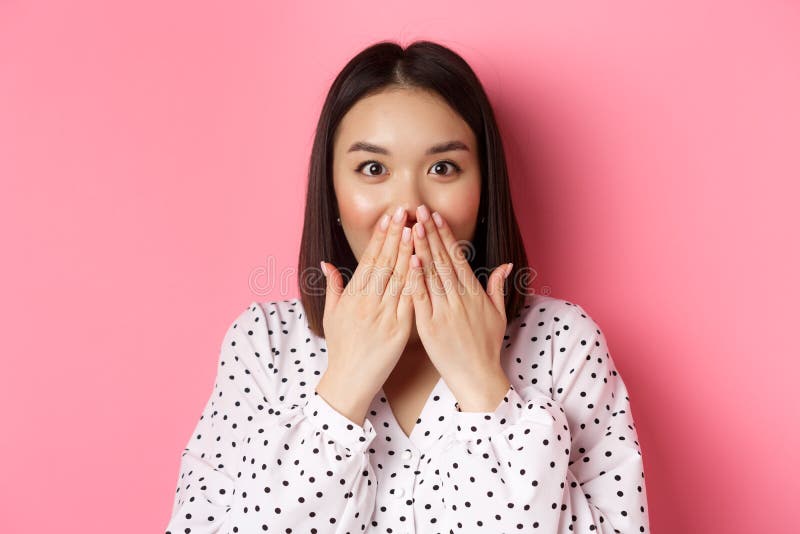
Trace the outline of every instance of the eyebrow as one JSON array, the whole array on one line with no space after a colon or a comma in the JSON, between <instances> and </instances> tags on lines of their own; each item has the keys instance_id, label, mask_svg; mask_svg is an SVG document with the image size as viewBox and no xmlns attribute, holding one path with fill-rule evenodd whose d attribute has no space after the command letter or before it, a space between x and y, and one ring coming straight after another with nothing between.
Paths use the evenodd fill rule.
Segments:
<instances>
[{"instance_id":1,"label":"eyebrow","mask_svg":"<svg viewBox=\"0 0 800 534\"><path fill-rule=\"evenodd\" d=\"M453 140L434 145L427 150L425 154L428 155L432 155L450 151L459 150L469 151L469 149L462 141ZM360 141L352 144L346 152L363 151L386 155L391 155L388 149L366 142Z\"/></svg>"}]
</instances>

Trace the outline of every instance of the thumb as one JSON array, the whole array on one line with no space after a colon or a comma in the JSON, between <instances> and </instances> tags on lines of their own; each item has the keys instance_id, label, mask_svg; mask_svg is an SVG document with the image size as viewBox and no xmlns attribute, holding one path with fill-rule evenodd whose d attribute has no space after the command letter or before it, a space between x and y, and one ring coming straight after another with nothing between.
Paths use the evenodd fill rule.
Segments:
<instances>
[{"instance_id":1,"label":"thumb","mask_svg":"<svg viewBox=\"0 0 800 534\"><path fill-rule=\"evenodd\" d=\"M323 272L326 277L326 288L325 315L336 306L342 293L343 280L341 275L337 268L331 264L321 260L320 264Z\"/></svg>"},{"instance_id":2,"label":"thumb","mask_svg":"<svg viewBox=\"0 0 800 534\"><path fill-rule=\"evenodd\" d=\"M499 312L505 314L505 304L504 299L505 295L504 288L505 281L513 267L513 263L506 263L494 269L487 284L487 294Z\"/></svg>"}]
</instances>

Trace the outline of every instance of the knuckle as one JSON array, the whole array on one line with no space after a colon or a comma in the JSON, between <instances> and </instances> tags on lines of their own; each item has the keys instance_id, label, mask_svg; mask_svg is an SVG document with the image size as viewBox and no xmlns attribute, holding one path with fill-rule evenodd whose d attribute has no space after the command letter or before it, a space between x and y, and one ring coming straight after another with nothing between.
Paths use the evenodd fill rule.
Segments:
<instances>
[{"instance_id":1,"label":"knuckle","mask_svg":"<svg viewBox=\"0 0 800 534\"><path fill-rule=\"evenodd\" d=\"M374 275L376 271L372 268L371 272L373 275L369 277L367 282L362 290L362 296L366 296L370 294L374 291L378 291L381 285Z\"/></svg>"},{"instance_id":2,"label":"knuckle","mask_svg":"<svg viewBox=\"0 0 800 534\"><path fill-rule=\"evenodd\" d=\"M380 269L384 269L389 268L392 262L392 258L387 254L381 254L377 259L375 265Z\"/></svg>"},{"instance_id":3,"label":"knuckle","mask_svg":"<svg viewBox=\"0 0 800 534\"><path fill-rule=\"evenodd\" d=\"M357 266L356 271L357 275L363 280L367 279L371 276L372 264L368 262L363 261ZM353 279L357 278L354 275Z\"/></svg>"},{"instance_id":4,"label":"knuckle","mask_svg":"<svg viewBox=\"0 0 800 534\"><path fill-rule=\"evenodd\" d=\"M438 265L447 265L449 258L445 250L438 250L433 253L433 261Z\"/></svg>"},{"instance_id":5,"label":"knuckle","mask_svg":"<svg viewBox=\"0 0 800 534\"><path fill-rule=\"evenodd\" d=\"M391 276L389 283L389 285L392 291L391 295L394 296L395 292L403 285L403 279L399 274L395 272Z\"/></svg>"},{"instance_id":6,"label":"knuckle","mask_svg":"<svg viewBox=\"0 0 800 534\"><path fill-rule=\"evenodd\" d=\"M380 263L374 266L375 271L375 275L380 278L388 277L391 273L391 268L384 263Z\"/></svg>"}]
</instances>

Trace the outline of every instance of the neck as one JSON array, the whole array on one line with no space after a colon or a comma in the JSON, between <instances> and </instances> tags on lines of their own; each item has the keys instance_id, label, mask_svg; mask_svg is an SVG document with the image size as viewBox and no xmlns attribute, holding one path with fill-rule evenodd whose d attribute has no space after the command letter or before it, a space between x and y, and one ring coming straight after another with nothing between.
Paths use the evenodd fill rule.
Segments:
<instances>
[{"instance_id":1,"label":"neck","mask_svg":"<svg viewBox=\"0 0 800 534\"><path fill-rule=\"evenodd\" d=\"M421 342L415 342L409 341L403 353L396 366L401 373L410 372L418 372L434 367L424 347Z\"/></svg>"}]
</instances>

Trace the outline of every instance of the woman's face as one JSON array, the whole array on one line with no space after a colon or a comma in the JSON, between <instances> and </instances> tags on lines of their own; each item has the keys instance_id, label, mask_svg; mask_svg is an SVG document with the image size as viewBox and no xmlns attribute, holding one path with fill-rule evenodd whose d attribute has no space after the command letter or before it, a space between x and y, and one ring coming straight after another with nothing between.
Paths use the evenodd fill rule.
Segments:
<instances>
[{"instance_id":1,"label":"woman's face","mask_svg":"<svg viewBox=\"0 0 800 534\"><path fill-rule=\"evenodd\" d=\"M437 94L419 89L395 88L360 99L344 116L334 135L333 150L333 181L342 227L355 258L359 261L377 223L384 214L391 215L399 205L407 210L406 226L411 227L417 219L416 208L424 203L431 213L438 211L452 229L458 241L473 240L480 200L481 178L475 135L465 121ZM432 151L436 146L445 149Z\"/></svg>"}]
</instances>

